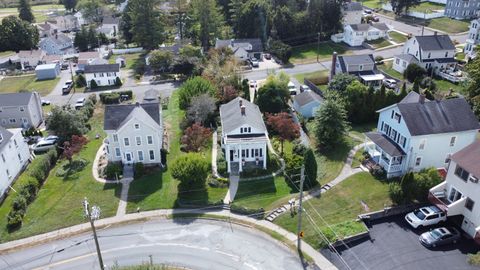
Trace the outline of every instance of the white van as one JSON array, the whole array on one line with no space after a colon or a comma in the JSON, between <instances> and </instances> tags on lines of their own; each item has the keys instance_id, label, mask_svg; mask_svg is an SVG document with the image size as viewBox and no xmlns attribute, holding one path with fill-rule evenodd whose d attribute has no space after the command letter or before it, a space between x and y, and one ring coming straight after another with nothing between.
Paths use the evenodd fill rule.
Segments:
<instances>
[{"instance_id":1,"label":"white van","mask_svg":"<svg viewBox=\"0 0 480 270\"><path fill-rule=\"evenodd\" d=\"M290 81L289 81L288 85L288 89L290 93L290 95L296 95L297 91L297 90L294 83Z\"/></svg>"},{"instance_id":2,"label":"white van","mask_svg":"<svg viewBox=\"0 0 480 270\"><path fill-rule=\"evenodd\" d=\"M49 150L55 147L56 147L56 141L54 140L40 140L38 143L33 146L33 151L37 153L38 152L44 152Z\"/></svg>"}]
</instances>

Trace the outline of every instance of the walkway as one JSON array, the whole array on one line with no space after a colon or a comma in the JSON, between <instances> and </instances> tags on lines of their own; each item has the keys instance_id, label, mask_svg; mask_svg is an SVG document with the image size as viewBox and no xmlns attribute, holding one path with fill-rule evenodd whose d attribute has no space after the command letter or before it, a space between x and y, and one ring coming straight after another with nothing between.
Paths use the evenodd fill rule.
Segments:
<instances>
[{"instance_id":1,"label":"walkway","mask_svg":"<svg viewBox=\"0 0 480 270\"><path fill-rule=\"evenodd\" d=\"M225 197L223 201L225 205L226 204L230 204L234 199L238 189L240 178L240 176L238 175L230 174L229 181L229 188Z\"/></svg>"},{"instance_id":2,"label":"walkway","mask_svg":"<svg viewBox=\"0 0 480 270\"><path fill-rule=\"evenodd\" d=\"M357 145L353 148L349 152L345 161L345 164L340 173L335 179L319 188L313 190L308 192L306 196L304 196L303 201L306 201L316 197L330 189L334 186L340 183L349 177L364 170L360 168L351 168L353 158L356 152L365 146L364 142L362 144ZM279 216L284 213L290 208L290 204L285 204L271 211L270 213L265 219L272 222ZM299 205L299 200L295 200L295 205Z\"/></svg>"},{"instance_id":3,"label":"walkway","mask_svg":"<svg viewBox=\"0 0 480 270\"><path fill-rule=\"evenodd\" d=\"M217 167L217 146L218 148L217 139L217 132L218 131L214 130L212 136L212 153L211 157L212 157L211 163L212 169L212 175L215 177L219 177Z\"/></svg>"},{"instance_id":4,"label":"walkway","mask_svg":"<svg viewBox=\"0 0 480 270\"><path fill-rule=\"evenodd\" d=\"M122 179L121 184L122 182L121 198L120 196L119 204L117 210L116 216L119 217L124 216L126 213L127 206L128 200L128 195L130 183L133 181L133 178L130 178L126 179Z\"/></svg>"}]
</instances>

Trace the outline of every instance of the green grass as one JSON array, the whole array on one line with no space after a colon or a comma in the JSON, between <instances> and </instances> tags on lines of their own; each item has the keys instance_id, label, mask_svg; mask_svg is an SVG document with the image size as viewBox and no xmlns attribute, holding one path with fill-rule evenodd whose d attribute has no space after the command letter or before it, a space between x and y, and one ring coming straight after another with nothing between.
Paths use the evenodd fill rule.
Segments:
<instances>
[{"instance_id":1,"label":"green grass","mask_svg":"<svg viewBox=\"0 0 480 270\"><path fill-rule=\"evenodd\" d=\"M376 121L371 123L355 125L352 125L350 132L349 130L349 135L358 138L364 138L364 134L362 134L366 132L375 131L377 126L377 125Z\"/></svg>"},{"instance_id":2,"label":"green grass","mask_svg":"<svg viewBox=\"0 0 480 270\"><path fill-rule=\"evenodd\" d=\"M418 5L410 8L409 10L412 11L429 14L434 12L437 10L443 10L445 9L445 5L431 2L423 2Z\"/></svg>"},{"instance_id":3,"label":"green grass","mask_svg":"<svg viewBox=\"0 0 480 270\"><path fill-rule=\"evenodd\" d=\"M456 52L455 58L458 60L465 60L465 53L463 52L458 52L457 54Z\"/></svg>"},{"instance_id":4,"label":"green grass","mask_svg":"<svg viewBox=\"0 0 480 270\"><path fill-rule=\"evenodd\" d=\"M382 6L382 1L376 0L368 0L364 1L356 1L362 3L362 5L366 6L372 9L380 9Z\"/></svg>"},{"instance_id":5,"label":"green grass","mask_svg":"<svg viewBox=\"0 0 480 270\"><path fill-rule=\"evenodd\" d=\"M392 205L388 195L388 185L375 179L368 172L361 172L350 177L324 194L319 198L312 199L304 203L305 213L302 217L303 225L303 230L305 234L304 240L317 249L323 246L321 238L315 230L315 227L320 228L332 242L336 238L331 229L325 224L329 224L337 234L341 237L352 235L366 231L363 224L355 221L358 215L367 212L383 209L385 205ZM296 233L297 227L297 216L292 217L290 214L285 214L273 221L278 225L292 232ZM362 206L361 201L365 202L368 207L368 211ZM313 223L308 217L312 217Z\"/></svg>"},{"instance_id":6,"label":"green grass","mask_svg":"<svg viewBox=\"0 0 480 270\"><path fill-rule=\"evenodd\" d=\"M437 18L429 20L426 25L427 26L431 28L437 29L448 33L459 33L468 31L470 22L465 20L466 21L457 20L446 17L440 17L442 18Z\"/></svg>"},{"instance_id":7,"label":"green grass","mask_svg":"<svg viewBox=\"0 0 480 270\"><path fill-rule=\"evenodd\" d=\"M456 84L450 82L446 80L440 79L434 79L434 81L437 87L437 91L443 93L448 93L450 89L453 89L456 93L465 94L465 88L463 84L462 83Z\"/></svg>"},{"instance_id":8,"label":"green grass","mask_svg":"<svg viewBox=\"0 0 480 270\"><path fill-rule=\"evenodd\" d=\"M6 77L0 81L0 93L7 93L18 92L21 90L25 90L32 91L34 90L38 92L43 96L48 95L55 87L60 79L59 77L54 79L48 80L37 81L35 75L27 75L29 76L10 77Z\"/></svg>"},{"instance_id":9,"label":"green grass","mask_svg":"<svg viewBox=\"0 0 480 270\"><path fill-rule=\"evenodd\" d=\"M377 65L378 69L382 70L383 71L389 75L399 80L403 80L403 74L393 69L392 64L393 66L393 60L391 61L384 61L382 65Z\"/></svg>"},{"instance_id":10,"label":"green grass","mask_svg":"<svg viewBox=\"0 0 480 270\"><path fill-rule=\"evenodd\" d=\"M407 40L407 36L404 35L399 33L399 32L394 31L390 31L388 34L389 36L394 42L399 43L403 43Z\"/></svg>"},{"instance_id":11,"label":"green grass","mask_svg":"<svg viewBox=\"0 0 480 270\"><path fill-rule=\"evenodd\" d=\"M35 23L40 23L46 21L48 17L47 18L47 13L52 10L55 10L60 11L59 14L63 14L65 9L63 5L48 4L46 5L40 5L32 6L32 11L35 18ZM0 8L0 16L16 15L19 13L18 12L17 8Z\"/></svg>"},{"instance_id":12,"label":"green grass","mask_svg":"<svg viewBox=\"0 0 480 270\"><path fill-rule=\"evenodd\" d=\"M296 46L292 48L292 55L289 61L294 64L300 64L311 63L316 62L317 58L317 43L305 44L307 45ZM347 54L351 53L345 45L340 44L336 44L330 41L320 43L318 52L320 61L330 59L333 52L335 51L339 54Z\"/></svg>"},{"instance_id":13,"label":"green grass","mask_svg":"<svg viewBox=\"0 0 480 270\"><path fill-rule=\"evenodd\" d=\"M352 168L355 168L360 167L361 163L363 159L363 149L359 149L355 154L352 160Z\"/></svg>"},{"instance_id":14,"label":"green grass","mask_svg":"<svg viewBox=\"0 0 480 270\"><path fill-rule=\"evenodd\" d=\"M326 78L326 79L328 82L329 70L319 70L321 71L317 71L306 73L295 74L294 76L297 81L301 84L303 84L305 78L309 79L310 80L321 79Z\"/></svg>"},{"instance_id":15,"label":"green grass","mask_svg":"<svg viewBox=\"0 0 480 270\"><path fill-rule=\"evenodd\" d=\"M144 53L133 53L129 54L117 55L112 55L109 60L109 63L114 64L117 57L121 56L125 58L126 64L125 68L128 69L135 69L135 68L139 63L140 62L144 63L145 59L144 57L145 57Z\"/></svg>"},{"instance_id":16,"label":"green grass","mask_svg":"<svg viewBox=\"0 0 480 270\"><path fill-rule=\"evenodd\" d=\"M367 41L365 42L369 44L375 49L377 49L386 47L392 45L392 43L386 39L382 38L374 40Z\"/></svg>"},{"instance_id":17,"label":"green grass","mask_svg":"<svg viewBox=\"0 0 480 270\"><path fill-rule=\"evenodd\" d=\"M64 179L55 175L56 171L68 161L60 160L50 173L45 183L38 193L36 200L29 205L24 220L22 227L18 230L9 234L6 230L6 216L10 209L13 197L11 192L0 208L0 234L1 242L22 238L85 222L83 215L83 211L82 202L84 197L88 198L91 205L98 205L101 209L101 217L103 218L115 215L117 210L121 186L119 185L97 183L92 176L91 166L97 151L102 143L102 138L95 140L95 134L100 134L104 137L103 126L103 109L97 110L95 114L90 121L92 128L87 135L90 141L76 157L85 159L89 162L85 168L81 171L73 174ZM14 186L14 188L21 185L23 177L27 176L26 174L21 176Z\"/></svg>"},{"instance_id":18,"label":"green grass","mask_svg":"<svg viewBox=\"0 0 480 270\"><path fill-rule=\"evenodd\" d=\"M0 57L6 57L12 55L16 54L15 53L14 51L2 51L4 52L0 52Z\"/></svg>"},{"instance_id":19,"label":"green grass","mask_svg":"<svg viewBox=\"0 0 480 270\"><path fill-rule=\"evenodd\" d=\"M179 181L172 177L168 169L163 172L156 171L155 173L133 181L130 186L127 208L127 212L135 212L138 206L141 210L164 209L168 209L178 207L177 199L180 198L182 203L201 205L205 205L209 202L216 202L225 197L228 188L212 188L207 185L206 188L197 188L179 195L178 187ZM163 116L169 135L169 139L170 145L167 157L167 166L173 162L179 156L185 154L180 149L180 140L181 132L179 125L183 118L185 112L179 109L178 104L178 92L174 92L170 98L168 110L163 111ZM211 162L211 145L203 153L208 161Z\"/></svg>"}]
</instances>

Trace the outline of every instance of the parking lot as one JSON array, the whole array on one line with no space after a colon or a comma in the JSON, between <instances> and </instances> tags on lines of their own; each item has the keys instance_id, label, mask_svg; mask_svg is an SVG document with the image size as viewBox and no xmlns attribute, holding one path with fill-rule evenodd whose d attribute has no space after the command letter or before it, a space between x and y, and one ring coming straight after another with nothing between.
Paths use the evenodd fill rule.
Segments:
<instances>
[{"instance_id":1,"label":"parking lot","mask_svg":"<svg viewBox=\"0 0 480 270\"><path fill-rule=\"evenodd\" d=\"M350 269L373 270L421 270L430 269L461 270L480 269L467 263L467 254L476 252L480 250L480 246L476 245L473 240L462 237L461 241L455 244L429 249L425 248L418 240L420 234L431 228L426 228L417 230L410 227L407 222L403 219L404 215L402 215L380 220L370 223L370 231L371 239L349 244L350 249L340 248L337 249L342 256L343 260L349 265ZM329 250L322 250L322 253L340 269L348 269L338 256ZM448 226L444 224L439 226Z\"/></svg>"}]
</instances>

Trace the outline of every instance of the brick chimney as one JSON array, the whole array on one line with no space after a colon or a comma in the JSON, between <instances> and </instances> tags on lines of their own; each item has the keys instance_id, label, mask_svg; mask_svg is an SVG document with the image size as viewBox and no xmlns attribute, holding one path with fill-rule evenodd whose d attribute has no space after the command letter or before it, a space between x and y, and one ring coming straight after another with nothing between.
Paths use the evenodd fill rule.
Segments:
<instances>
[{"instance_id":1,"label":"brick chimney","mask_svg":"<svg viewBox=\"0 0 480 270\"><path fill-rule=\"evenodd\" d=\"M244 116L246 115L246 108L243 104L242 106L240 106L241 111L241 115Z\"/></svg>"},{"instance_id":2,"label":"brick chimney","mask_svg":"<svg viewBox=\"0 0 480 270\"><path fill-rule=\"evenodd\" d=\"M419 99L419 103L424 104L425 102L426 97L425 94L420 94Z\"/></svg>"},{"instance_id":3,"label":"brick chimney","mask_svg":"<svg viewBox=\"0 0 480 270\"><path fill-rule=\"evenodd\" d=\"M242 99L239 99L239 106L242 107L243 103Z\"/></svg>"},{"instance_id":4,"label":"brick chimney","mask_svg":"<svg viewBox=\"0 0 480 270\"><path fill-rule=\"evenodd\" d=\"M332 57L332 63L330 77L330 81L335 75L336 69L337 53L338 52L333 52Z\"/></svg>"}]
</instances>

